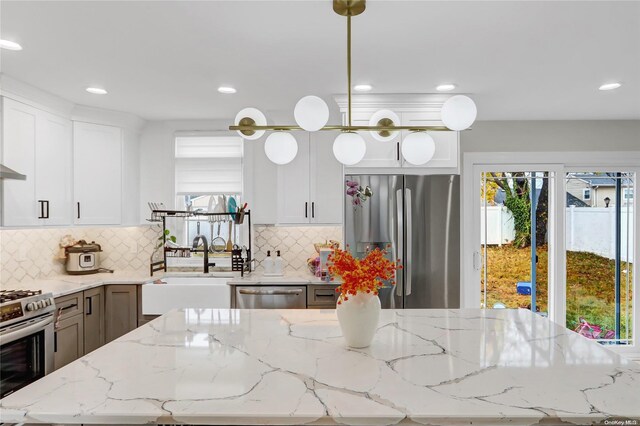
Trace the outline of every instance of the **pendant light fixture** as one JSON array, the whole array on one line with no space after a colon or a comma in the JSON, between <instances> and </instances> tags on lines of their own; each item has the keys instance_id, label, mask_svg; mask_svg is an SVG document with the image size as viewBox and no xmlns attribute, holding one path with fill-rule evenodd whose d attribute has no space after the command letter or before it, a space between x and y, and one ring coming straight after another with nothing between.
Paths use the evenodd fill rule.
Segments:
<instances>
[{"instance_id":1,"label":"pendant light fixture","mask_svg":"<svg viewBox=\"0 0 640 426\"><path fill-rule=\"evenodd\" d=\"M325 101L314 95L302 97L295 106L294 113L296 125L267 125L266 117L256 108L246 108L239 112L233 124L229 129L237 131L243 138L251 140L259 139L266 131L275 131L268 136L265 145L265 152L270 160L277 164L286 164L293 160L297 153L297 143L294 136L286 131L340 131L333 144L333 151L337 160L347 166L355 165L363 159L366 153L366 144L360 132L370 132L373 138L381 142L388 142L395 138L400 130L407 130L411 132L402 140L402 154L406 161L415 165L425 165L435 154L435 141L426 131L460 131L469 128L475 120L477 111L474 101L465 95L454 95L442 105L441 116L444 126L401 126L399 116L390 110L381 110L373 114L368 125L352 125L351 62L351 18L365 12L366 0L333 0L333 8L334 12L347 18L347 83L348 105L346 125L327 125L329 117L329 109Z\"/></svg>"}]
</instances>

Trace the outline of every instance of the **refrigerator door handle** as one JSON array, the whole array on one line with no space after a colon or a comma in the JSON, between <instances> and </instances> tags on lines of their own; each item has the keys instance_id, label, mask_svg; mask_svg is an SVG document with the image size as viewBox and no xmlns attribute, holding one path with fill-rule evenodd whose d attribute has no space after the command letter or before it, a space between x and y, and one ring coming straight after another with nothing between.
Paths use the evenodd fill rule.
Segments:
<instances>
[{"instance_id":1,"label":"refrigerator door handle","mask_svg":"<svg viewBox=\"0 0 640 426\"><path fill-rule=\"evenodd\" d=\"M404 230L403 217L403 208L402 189L398 189L396 192L397 222L397 238L396 255L396 259L400 259L401 262L404 262L404 259L401 259L399 255L403 249ZM401 284L398 279L398 270L395 271L396 291L396 295L400 297L402 296L402 288Z\"/></svg>"},{"instance_id":2,"label":"refrigerator door handle","mask_svg":"<svg viewBox=\"0 0 640 426\"><path fill-rule=\"evenodd\" d=\"M405 258L404 262L405 266L404 272L406 275L405 284L406 282L405 293L406 296L410 295L412 290L412 203L411 190L406 187L405 192L406 220L406 230L407 238Z\"/></svg>"}]
</instances>

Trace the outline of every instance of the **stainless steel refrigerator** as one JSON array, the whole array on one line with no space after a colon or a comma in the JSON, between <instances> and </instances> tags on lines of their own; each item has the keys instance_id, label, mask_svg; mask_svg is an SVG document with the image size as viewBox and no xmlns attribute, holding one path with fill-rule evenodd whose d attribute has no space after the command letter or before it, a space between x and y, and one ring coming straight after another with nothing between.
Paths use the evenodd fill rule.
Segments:
<instances>
[{"instance_id":1,"label":"stainless steel refrigerator","mask_svg":"<svg viewBox=\"0 0 640 426\"><path fill-rule=\"evenodd\" d=\"M389 246L389 257L402 260L403 269L397 272L395 288L388 283L379 291L383 308L458 308L460 304L460 180L458 175L436 175L424 176L402 175L346 175L346 181L358 183L361 196L346 194L345 207L345 242L354 255L361 258L372 248ZM368 186L372 195L368 198L364 193Z\"/></svg>"}]
</instances>

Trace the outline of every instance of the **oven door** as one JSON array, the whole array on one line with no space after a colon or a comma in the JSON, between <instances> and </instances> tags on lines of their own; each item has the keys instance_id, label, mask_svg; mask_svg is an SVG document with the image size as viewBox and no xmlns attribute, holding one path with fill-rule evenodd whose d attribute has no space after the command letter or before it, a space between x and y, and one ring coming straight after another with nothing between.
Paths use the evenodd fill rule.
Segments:
<instances>
[{"instance_id":1,"label":"oven door","mask_svg":"<svg viewBox=\"0 0 640 426\"><path fill-rule=\"evenodd\" d=\"M53 336L54 330L53 315L46 315L21 324L3 329L0 333L0 399L4 397L50 373L53 369Z\"/></svg>"}]
</instances>

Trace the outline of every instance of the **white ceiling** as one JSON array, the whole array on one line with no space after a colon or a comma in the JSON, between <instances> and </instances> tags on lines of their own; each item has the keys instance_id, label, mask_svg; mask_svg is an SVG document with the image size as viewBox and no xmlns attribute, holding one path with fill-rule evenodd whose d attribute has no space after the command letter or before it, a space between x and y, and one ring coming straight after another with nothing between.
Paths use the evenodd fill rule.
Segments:
<instances>
[{"instance_id":1,"label":"white ceiling","mask_svg":"<svg viewBox=\"0 0 640 426\"><path fill-rule=\"evenodd\" d=\"M0 5L1 37L22 43L23 52L2 51L0 64L4 73L77 103L130 112L146 119L197 119L233 117L244 106L255 106L265 111L292 110L298 98L313 93L330 100L332 94L346 92L345 48L346 19L333 13L330 1L235 1L160 2L101 1L3 1ZM456 82L459 92L471 93L479 106L479 120L516 119L640 119L640 2L593 1L589 2L496 2L368 1L366 13L353 19L353 83L371 83L376 93L430 93L439 83ZM622 81L622 89L600 93L598 85L610 81ZM90 95L83 90L88 86L104 86L110 93L105 96ZM234 95L223 95L216 92L219 85L232 85L239 91Z\"/></svg>"}]
</instances>

